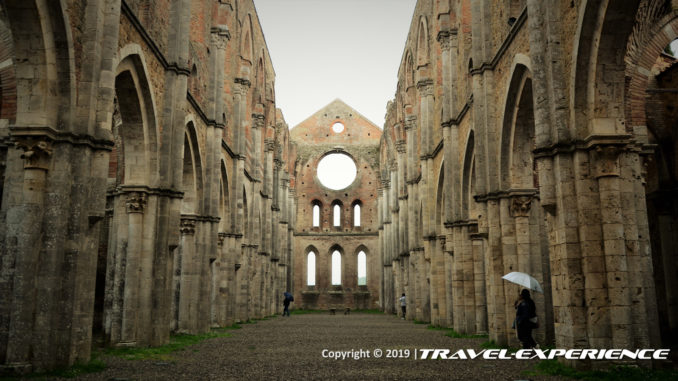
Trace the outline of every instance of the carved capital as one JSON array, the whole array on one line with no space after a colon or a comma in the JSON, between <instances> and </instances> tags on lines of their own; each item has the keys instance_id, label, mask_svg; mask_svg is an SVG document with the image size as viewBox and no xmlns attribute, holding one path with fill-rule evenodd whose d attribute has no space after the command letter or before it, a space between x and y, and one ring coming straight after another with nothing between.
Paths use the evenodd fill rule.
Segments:
<instances>
[{"instance_id":1,"label":"carved capital","mask_svg":"<svg viewBox=\"0 0 678 381\"><path fill-rule=\"evenodd\" d=\"M452 45L452 36L456 34L456 33L451 31L445 30L439 32L437 36L437 40L441 46L442 51L448 51L451 49Z\"/></svg>"},{"instance_id":2,"label":"carved capital","mask_svg":"<svg viewBox=\"0 0 678 381\"><path fill-rule=\"evenodd\" d=\"M235 84L234 89L234 94L239 95L246 95L249 90L251 86L251 82L247 79L243 78L235 78L234 81Z\"/></svg>"},{"instance_id":3,"label":"carved capital","mask_svg":"<svg viewBox=\"0 0 678 381\"><path fill-rule=\"evenodd\" d=\"M396 151L399 153L406 153L406 141L404 139L400 139L395 142Z\"/></svg>"},{"instance_id":4,"label":"carved capital","mask_svg":"<svg viewBox=\"0 0 678 381\"><path fill-rule=\"evenodd\" d=\"M615 145L598 145L592 153L595 160L595 174L596 178L610 176L620 176L619 155L624 151L622 147Z\"/></svg>"},{"instance_id":5,"label":"carved capital","mask_svg":"<svg viewBox=\"0 0 678 381\"><path fill-rule=\"evenodd\" d=\"M40 169L47 170L49 167L49 163L52 152L52 145L51 141L41 137L15 137L16 147L25 151L21 154L21 158L25 160L24 168L29 169Z\"/></svg>"},{"instance_id":6,"label":"carved capital","mask_svg":"<svg viewBox=\"0 0 678 381\"><path fill-rule=\"evenodd\" d=\"M180 224L180 233L183 235L193 235L195 232L195 219L191 218L182 218Z\"/></svg>"},{"instance_id":7,"label":"carved capital","mask_svg":"<svg viewBox=\"0 0 678 381\"><path fill-rule=\"evenodd\" d=\"M420 93L421 96L432 96L433 94L433 84L434 84L432 79L423 79L417 82L417 89Z\"/></svg>"},{"instance_id":8,"label":"carved capital","mask_svg":"<svg viewBox=\"0 0 678 381\"><path fill-rule=\"evenodd\" d=\"M228 42L230 38L230 34L229 33L227 37L219 33L214 31L215 28L212 28L212 32L210 36L210 39L212 44L216 49L221 50L225 50Z\"/></svg>"},{"instance_id":9,"label":"carved capital","mask_svg":"<svg viewBox=\"0 0 678 381\"><path fill-rule=\"evenodd\" d=\"M221 232L219 233L218 234L218 243L217 243L219 247L222 247L226 236L227 236L227 233Z\"/></svg>"},{"instance_id":10,"label":"carved capital","mask_svg":"<svg viewBox=\"0 0 678 381\"><path fill-rule=\"evenodd\" d=\"M263 114L254 113L252 114L253 124L252 128L262 128L264 127L265 117Z\"/></svg>"},{"instance_id":11,"label":"carved capital","mask_svg":"<svg viewBox=\"0 0 678 381\"><path fill-rule=\"evenodd\" d=\"M264 142L265 148L265 152L270 152L274 151L275 147L275 139L271 138L265 138Z\"/></svg>"},{"instance_id":12,"label":"carved capital","mask_svg":"<svg viewBox=\"0 0 678 381\"><path fill-rule=\"evenodd\" d=\"M227 26L222 24L211 28L211 39L218 49L225 49L228 41L230 40L231 36Z\"/></svg>"},{"instance_id":13,"label":"carved capital","mask_svg":"<svg viewBox=\"0 0 678 381\"><path fill-rule=\"evenodd\" d=\"M141 192L132 192L127 195L126 204L126 209L127 213L143 213L146 205L146 194Z\"/></svg>"},{"instance_id":14,"label":"carved capital","mask_svg":"<svg viewBox=\"0 0 678 381\"><path fill-rule=\"evenodd\" d=\"M409 115L411 116L407 116L404 125L405 123L405 130L409 130L415 128L417 119L416 115Z\"/></svg>"},{"instance_id":15,"label":"carved capital","mask_svg":"<svg viewBox=\"0 0 678 381\"><path fill-rule=\"evenodd\" d=\"M529 216L531 204L534 196L530 195L525 195L521 196L512 196L511 201L509 208L510 216L515 217L527 217Z\"/></svg>"}]
</instances>

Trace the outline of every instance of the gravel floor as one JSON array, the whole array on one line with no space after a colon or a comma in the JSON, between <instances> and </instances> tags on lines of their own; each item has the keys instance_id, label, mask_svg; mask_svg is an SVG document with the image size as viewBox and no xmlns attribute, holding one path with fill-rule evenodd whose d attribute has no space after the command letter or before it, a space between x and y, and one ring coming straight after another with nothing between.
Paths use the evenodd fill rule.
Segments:
<instances>
[{"instance_id":1,"label":"gravel floor","mask_svg":"<svg viewBox=\"0 0 678 381\"><path fill-rule=\"evenodd\" d=\"M79 377L83 380L253 380L273 379L334 380L372 379L395 380L448 379L461 380L513 380L528 379L521 373L535 364L533 360L413 360L413 350L425 348L458 349L480 349L479 345L487 339L452 339L435 330L393 316L354 313L350 316L322 314L294 315L289 318L280 317L245 325L230 337L208 340L173 355L173 360L168 362L155 360L131 361L113 357L103 358L109 365L105 371ZM323 349L334 350L370 350L370 358L336 360L322 357ZM410 349L410 358L385 358L387 349ZM373 351L378 348L383 351L383 358L373 358ZM557 379L545 377L528 377L535 380Z\"/></svg>"}]
</instances>

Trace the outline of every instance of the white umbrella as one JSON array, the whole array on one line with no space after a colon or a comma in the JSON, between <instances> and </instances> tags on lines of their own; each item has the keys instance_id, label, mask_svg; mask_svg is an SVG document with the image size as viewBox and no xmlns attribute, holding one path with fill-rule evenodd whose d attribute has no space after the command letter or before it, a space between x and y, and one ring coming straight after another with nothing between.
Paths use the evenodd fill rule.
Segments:
<instances>
[{"instance_id":1,"label":"white umbrella","mask_svg":"<svg viewBox=\"0 0 678 381\"><path fill-rule=\"evenodd\" d=\"M537 280L528 274L520 272L512 272L505 275L502 278L511 282L532 290L534 290L543 293L543 289L542 288Z\"/></svg>"}]
</instances>

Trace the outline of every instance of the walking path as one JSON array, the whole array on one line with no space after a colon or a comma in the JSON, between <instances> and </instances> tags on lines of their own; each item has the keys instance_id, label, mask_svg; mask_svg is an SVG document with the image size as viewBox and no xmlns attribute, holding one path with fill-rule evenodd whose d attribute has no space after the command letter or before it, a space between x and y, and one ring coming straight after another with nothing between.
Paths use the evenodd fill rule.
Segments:
<instances>
[{"instance_id":1,"label":"walking path","mask_svg":"<svg viewBox=\"0 0 678 381\"><path fill-rule=\"evenodd\" d=\"M242 379L251 381L269 379L302 380L359 380L372 379L395 380L450 379L461 380L483 380L556 379L545 377L525 376L521 372L534 366L536 360L414 360L414 349L436 348L441 349L481 349L480 344L488 339L454 339L444 336L442 331L427 329L426 325L402 320L394 316L355 313L350 315L309 314L274 318L252 324L244 324L242 329L232 331L232 337L211 339L174 354L172 361L146 360L125 360L115 357L105 357L108 366L105 371L81 376L85 380L221 380ZM337 360L323 357L324 349L333 351L370 350L370 358ZM387 350L409 350L411 358L385 358ZM383 358L373 358L376 348L383 350Z\"/></svg>"}]
</instances>

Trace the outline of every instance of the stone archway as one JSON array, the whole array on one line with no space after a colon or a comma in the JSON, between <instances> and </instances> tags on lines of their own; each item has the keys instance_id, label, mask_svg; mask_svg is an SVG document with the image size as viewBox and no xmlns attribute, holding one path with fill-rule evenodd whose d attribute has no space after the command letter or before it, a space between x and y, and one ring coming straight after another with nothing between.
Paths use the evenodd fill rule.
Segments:
<instances>
[{"instance_id":1,"label":"stone archway","mask_svg":"<svg viewBox=\"0 0 678 381\"><path fill-rule=\"evenodd\" d=\"M111 344L132 345L148 345L160 339L154 336L153 301L155 291L152 283L154 268L154 242L143 237L154 237L157 228L155 221L157 202L157 196L147 190L157 185L158 176L157 157L157 135L153 99L145 71L145 66L141 56L133 54L126 57L119 63L115 83L116 99L112 130L116 145L109 159L109 183L107 202L108 218L106 222L107 233L102 233L102 239L109 238L105 253L100 250L100 260L106 259L104 314L104 331L107 339ZM97 277L104 276L98 272Z\"/></svg>"}]
</instances>

